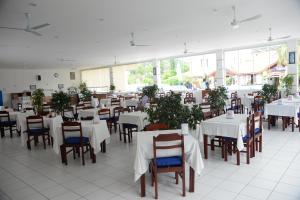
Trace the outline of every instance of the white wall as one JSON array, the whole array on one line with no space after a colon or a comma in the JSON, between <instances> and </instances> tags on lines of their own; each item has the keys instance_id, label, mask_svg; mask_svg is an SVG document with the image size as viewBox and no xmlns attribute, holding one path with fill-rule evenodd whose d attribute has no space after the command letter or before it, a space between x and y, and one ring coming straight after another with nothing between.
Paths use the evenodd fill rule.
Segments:
<instances>
[{"instance_id":1,"label":"white wall","mask_svg":"<svg viewBox=\"0 0 300 200\"><path fill-rule=\"evenodd\" d=\"M64 90L67 90L68 87L74 86L78 87L80 82L80 74L78 70L66 69L0 69L0 90L2 90L4 94L4 104L9 106L9 93L28 91L30 90L29 85L36 85L37 88L41 88L45 90L45 96L51 95L55 90L58 90L58 84L64 84ZM70 80L70 72L75 72L75 80ZM37 81L36 76L41 74L41 81ZM59 74L58 78L53 77L55 72Z\"/></svg>"}]
</instances>

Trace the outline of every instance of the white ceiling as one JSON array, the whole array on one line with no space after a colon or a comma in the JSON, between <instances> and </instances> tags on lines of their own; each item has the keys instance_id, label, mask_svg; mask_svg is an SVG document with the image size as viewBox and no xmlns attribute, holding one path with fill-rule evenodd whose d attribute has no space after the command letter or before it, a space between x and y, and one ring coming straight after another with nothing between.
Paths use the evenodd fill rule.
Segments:
<instances>
[{"instance_id":1,"label":"white ceiling","mask_svg":"<svg viewBox=\"0 0 300 200\"><path fill-rule=\"evenodd\" d=\"M274 38L290 34L293 38L300 38L300 0L21 0L0 0L0 26L5 26L25 28L26 24L24 13L28 11L31 15L32 26L48 22L52 25L39 30L44 36L38 37L23 31L0 29L0 67L5 68L11 67L18 68L87 68L113 64L115 55L120 63L124 63L183 54L184 47L182 43L187 42L188 49L194 52L202 52L217 49L256 44L261 43L268 37L268 27L272 26ZM236 3L237 9L237 17L242 19L258 14L262 14L262 18L241 25L236 31L229 26L233 16L231 6ZM130 34L134 30L137 43L151 44L151 47L129 47ZM74 60L76 61L61 61L61 59ZM36 6L28 5L33 2Z\"/></svg>"}]
</instances>

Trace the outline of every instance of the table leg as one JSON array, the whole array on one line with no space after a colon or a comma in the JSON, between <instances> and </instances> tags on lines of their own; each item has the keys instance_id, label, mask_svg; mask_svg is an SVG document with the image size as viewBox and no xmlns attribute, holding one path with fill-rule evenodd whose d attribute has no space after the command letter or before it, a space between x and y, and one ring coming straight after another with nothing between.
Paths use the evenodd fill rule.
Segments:
<instances>
[{"instance_id":1,"label":"table leg","mask_svg":"<svg viewBox=\"0 0 300 200\"><path fill-rule=\"evenodd\" d=\"M189 176L189 192L194 192L195 182L195 173L193 168L191 166L189 172L190 173Z\"/></svg>"},{"instance_id":2,"label":"table leg","mask_svg":"<svg viewBox=\"0 0 300 200\"><path fill-rule=\"evenodd\" d=\"M141 193L141 197L145 197L146 196L145 185L145 174L143 174L140 179Z\"/></svg>"},{"instance_id":3,"label":"table leg","mask_svg":"<svg viewBox=\"0 0 300 200\"><path fill-rule=\"evenodd\" d=\"M106 140L104 140L101 144L101 151L102 153L106 153Z\"/></svg>"},{"instance_id":4,"label":"table leg","mask_svg":"<svg viewBox=\"0 0 300 200\"><path fill-rule=\"evenodd\" d=\"M205 159L208 159L208 136L204 134L203 133L204 147L204 155Z\"/></svg>"}]
</instances>

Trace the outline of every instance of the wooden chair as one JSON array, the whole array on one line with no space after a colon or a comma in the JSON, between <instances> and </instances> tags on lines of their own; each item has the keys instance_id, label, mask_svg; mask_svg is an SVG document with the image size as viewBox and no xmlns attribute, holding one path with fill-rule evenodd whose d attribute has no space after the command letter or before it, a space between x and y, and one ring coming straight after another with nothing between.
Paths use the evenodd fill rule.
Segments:
<instances>
[{"instance_id":1,"label":"wooden chair","mask_svg":"<svg viewBox=\"0 0 300 200\"><path fill-rule=\"evenodd\" d=\"M111 106L120 106L121 105L120 100L121 99L113 98L111 100Z\"/></svg>"},{"instance_id":2,"label":"wooden chair","mask_svg":"<svg viewBox=\"0 0 300 200\"><path fill-rule=\"evenodd\" d=\"M98 111L99 119L102 120L106 120L108 128L109 128L110 134L112 133L113 119L112 121L110 110L109 108L103 108L99 110Z\"/></svg>"},{"instance_id":3,"label":"wooden chair","mask_svg":"<svg viewBox=\"0 0 300 200\"><path fill-rule=\"evenodd\" d=\"M196 101L194 97L185 97L184 100L184 104L191 103L196 103Z\"/></svg>"},{"instance_id":4,"label":"wooden chair","mask_svg":"<svg viewBox=\"0 0 300 200\"><path fill-rule=\"evenodd\" d=\"M73 156L75 160L76 156L76 151L80 157L80 149L81 151L82 165L86 165L85 164L84 154L89 151L90 153L90 159L91 157L93 163L95 163L96 159L93 148L91 146L89 138L82 135L82 130L81 123L79 122L66 122L62 123L62 130L63 144L61 145L60 146L62 163L65 163L67 166L67 154L71 152L73 152ZM67 152L67 148L72 148L68 151ZM86 148L85 150L83 149Z\"/></svg>"},{"instance_id":5,"label":"wooden chair","mask_svg":"<svg viewBox=\"0 0 300 200\"><path fill-rule=\"evenodd\" d=\"M27 147L30 151L31 149L31 141L34 140L35 147L37 145L38 141L38 137L41 136L43 140L44 149L46 149L46 140L48 141L48 145L50 146L50 142L53 146L53 142L50 136L49 132L49 128L45 128L44 126L43 117L41 116L28 116L26 119L27 126L27 130L26 131L28 136L27 141Z\"/></svg>"},{"instance_id":6,"label":"wooden chair","mask_svg":"<svg viewBox=\"0 0 300 200\"><path fill-rule=\"evenodd\" d=\"M136 110L136 107L134 106L127 106L127 109L131 110L129 111L132 112ZM125 108L124 107L124 109L125 109Z\"/></svg>"},{"instance_id":7,"label":"wooden chair","mask_svg":"<svg viewBox=\"0 0 300 200\"><path fill-rule=\"evenodd\" d=\"M243 137L243 141L245 148L246 146L246 151L239 151L237 148L237 138L223 137L223 143L222 148L223 148L222 152L224 157L224 160L227 161L227 157L228 151L231 153L232 148L235 153L236 151L237 157L237 165L240 165L240 152L245 152L246 154L246 163L249 164L250 164L250 157L253 157L254 155L254 130L253 117L252 115L249 117L247 117L247 132L246 136Z\"/></svg>"},{"instance_id":8,"label":"wooden chair","mask_svg":"<svg viewBox=\"0 0 300 200\"><path fill-rule=\"evenodd\" d=\"M84 107L92 107L92 105L91 101L84 101L83 103Z\"/></svg>"},{"instance_id":9,"label":"wooden chair","mask_svg":"<svg viewBox=\"0 0 300 200\"><path fill-rule=\"evenodd\" d=\"M256 112L263 112L263 111L262 96L254 96L254 101L252 105L252 107L255 113Z\"/></svg>"},{"instance_id":10,"label":"wooden chair","mask_svg":"<svg viewBox=\"0 0 300 200\"><path fill-rule=\"evenodd\" d=\"M150 124L145 127L144 130L147 131L164 130L170 129L168 128L170 127L166 124L160 123L153 123L155 124Z\"/></svg>"},{"instance_id":11,"label":"wooden chair","mask_svg":"<svg viewBox=\"0 0 300 200\"><path fill-rule=\"evenodd\" d=\"M159 198L158 197L158 187L157 174L160 173L164 173L175 172L176 184L178 184L178 174L182 179L182 188L183 196L185 196L185 165L184 142L184 137L185 136L174 133L176 134L163 134L156 136L158 137L153 136L153 153L154 157L150 163L152 175L152 180L150 185L155 186L155 199ZM174 150L175 149L180 149L181 155L165 157L157 157L157 155L158 151L162 151L161 152L170 150ZM171 146L169 143L170 141L172 144Z\"/></svg>"},{"instance_id":12,"label":"wooden chair","mask_svg":"<svg viewBox=\"0 0 300 200\"><path fill-rule=\"evenodd\" d=\"M82 111L85 106L83 105L85 104L77 104L76 107L76 111L74 115L74 116L76 120L78 119L78 115L81 109Z\"/></svg>"},{"instance_id":13,"label":"wooden chair","mask_svg":"<svg viewBox=\"0 0 300 200\"><path fill-rule=\"evenodd\" d=\"M75 120L75 116L73 107L69 107L65 109L64 108L63 115L63 121L73 121Z\"/></svg>"},{"instance_id":14,"label":"wooden chair","mask_svg":"<svg viewBox=\"0 0 300 200\"><path fill-rule=\"evenodd\" d=\"M5 131L7 128L10 132L10 135L11 139L13 135L13 131L15 131L20 135L18 132L16 124L16 120L11 120L10 117L9 112L5 111L0 111L0 125L1 137L2 139L5 135Z\"/></svg>"},{"instance_id":15,"label":"wooden chair","mask_svg":"<svg viewBox=\"0 0 300 200\"><path fill-rule=\"evenodd\" d=\"M235 92L232 92L231 95L231 99L234 99L238 97L237 94L236 90Z\"/></svg>"},{"instance_id":16,"label":"wooden chair","mask_svg":"<svg viewBox=\"0 0 300 200\"><path fill-rule=\"evenodd\" d=\"M231 105L230 110L231 110L235 111L233 112L237 114L242 114L243 112L243 105L241 103L241 99L239 98L233 98L235 99L231 99Z\"/></svg>"},{"instance_id":17,"label":"wooden chair","mask_svg":"<svg viewBox=\"0 0 300 200\"><path fill-rule=\"evenodd\" d=\"M259 112L257 112L252 115L252 117L254 134L254 138L255 150L261 152L262 152L262 121L262 114ZM252 156L255 156L255 152L254 150L254 155Z\"/></svg>"}]
</instances>

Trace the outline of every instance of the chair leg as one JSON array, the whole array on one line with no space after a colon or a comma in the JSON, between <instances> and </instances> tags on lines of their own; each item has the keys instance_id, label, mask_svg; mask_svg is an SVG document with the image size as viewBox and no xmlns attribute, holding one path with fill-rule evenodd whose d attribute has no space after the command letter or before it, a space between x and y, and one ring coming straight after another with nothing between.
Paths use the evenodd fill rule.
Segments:
<instances>
[{"instance_id":1,"label":"chair leg","mask_svg":"<svg viewBox=\"0 0 300 200\"><path fill-rule=\"evenodd\" d=\"M28 136L27 143L27 147L30 151L31 150L31 146L30 137Z\"/></svg>"},{"instance_id":2,"label":"chair leg","mask_svg":"<svg viewBox=\"0 0 300 200\"><path fill-rule=\"evenodd\" d=\"M154 180L155 194L155 199L158 199L158 188L157 181L158 183L157 178L157 173L155 168L153 174L154 172Z\"/></svg>"},{"instance_id":3,"label":"chair leg","mask_svg":"<svg viewBox=\"0 0 300 200\"><path fill-rule=\"evenodd\" d=\"M84 147L82 146L80 147L81 151L82 163L82 165L85 165L84 152Z\"/></svg>"},{"instance_id":4,"label":"chair leg","mask_svg":"<svg viewBox=\"0 0 300 200\"><path fill-rule=\"evenodd\" d=\"M122 134L121 129L121 125L119 123L119 138L121 142L122 140Z\"/></svg>"},{"instance_id":5,"label":"chair leg","mask_svg":"<svg viewBox=\"0 0 300 200\"><path fill-rule=\"evenodd\" d=\"M241 151L237 150L237 165L240 165L240 152Z\"/></svg>"},{"instance_id":6,"label":"chair leg","mask_svg":"<svg viewBox=\"0 0 300 200\"><path fill-rule=\"evenodd\" d=\"M175 172L176 185L177 183L178 185L178 172Z\"/></svg>"},{"instance_id":7,"label":"chair leg","mask_svg":"<svg viewBox=\"0 0 300 200\"><path fill-rule=\"evenodd\" d=\"M75 161L76 157L76 152L75 147L72 147L73 154L73 158Z\"/></svg>"},{"instance_id":8,"label":"chair leg","mask_svg":"<svg viewBox=\"0 0 300 200\"><path fill-rule=\"evenodd\" d=\"M185 186L185 169L183 169L182 174L182 190L184 198L186 196L186 192L185 189L186 191Z\"/></svg>"},{"instance_id":9,"label":"chair leg","mask_svg":"<svg viewBox=\"0 0 300 200\"><path fill-rule=\"evenodd\" d=\"M1 137L2 139L5 135L5 132L4 127L1 127ZM299 129L300 131L300 128Z\"/></svg>"},{"instance_id":10,"label":"chair leg","mask_svg":"<svg viewBox=\"0 0 300 200\"><path fill-rule=\"evenodd\" d=\"M11 139L12 138L13 130L12 131L12 126L9 126L10 134Z\"/></svg>"},{"instance_id":11,"label":"chair leg","mask_svg":"<svg viewBox=\"0 0 300 200\"><path fill-rule=\"evenodd\" d=\"M45 134L42 135L44 149L46 149L46 143L45 138Z\"/></svg>"},{"instance_id":12,"label":"chair leg","mask_svg":"<svg viewBox=\"0 0 300 200\"><path fill-rule=\"evenodd\" d=\"M246 152L247 150L246 154L247 160L247 164L250 164L250 147L251 149L250 143L247 143L247 145Z\"/></svg>"},{"instance_id":13,"label":"chair leg","mask_svg":"<svg viewBox=\"0 0 300 200\"><path fill-rule=\"evenodd\" d=\"M214 151L215 147L214 149L215 146L214 145L214 139L211 139L210 146L211 144L211 151Z\"/></svg>"},{"instance_id":14,"label":"chair leg","mask_svg":"<svg viewBox=\"0 0 300 200\"><path fill-rule=\"evenodd\" d=\"M227 163L227 157L228 147L228 143L226 140L224 143L224 159Z\"/></svg>"},{"instance_id":15,"label":"chair leg","mask_svg":"<svg viewBox=\"0 0 300 200\"><path fill-rule=\"evenodd\" d=\"M263 135L259 136L259 152L262 152L262 136Z\"/></svg>"}]
</instances>

